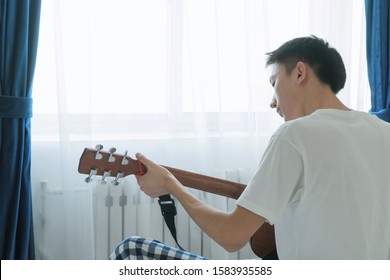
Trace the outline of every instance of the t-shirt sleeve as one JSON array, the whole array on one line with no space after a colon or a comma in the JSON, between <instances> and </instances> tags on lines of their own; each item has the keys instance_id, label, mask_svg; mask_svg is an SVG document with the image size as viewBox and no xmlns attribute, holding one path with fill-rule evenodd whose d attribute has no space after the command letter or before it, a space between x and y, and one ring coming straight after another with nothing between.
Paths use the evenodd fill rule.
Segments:
<instances>
[{"instance_id":1,"label":"t-shirt sleeve","mask_svg":"<svg viewBox=\"0 0 390 280\"><path fill-rule=\"evenodd\" d=\"M289 204L299 200L303 190L303 162L301 154L286 140L277 135L272 137L255 174L244 191L241 196L237 201L237 205L247 209L265 218L270 224L274 224L285 208Z\"/></svg>"}]
</instances>

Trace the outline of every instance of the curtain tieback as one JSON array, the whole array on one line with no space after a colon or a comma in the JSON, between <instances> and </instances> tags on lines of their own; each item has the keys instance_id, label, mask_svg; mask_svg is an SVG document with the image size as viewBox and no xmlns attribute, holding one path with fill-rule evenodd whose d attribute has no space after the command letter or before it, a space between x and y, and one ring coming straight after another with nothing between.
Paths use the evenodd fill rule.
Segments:
<instances>
[{"instance_id":1,"label":"curtain tieback","mask_svg":"<svg viewBox=\"0 0 390 280\"><path fill-rule=\"evenodd\" d=\"M31 118L32 116L32 98L24 97L4 96L0 96L0 118Z\"/></svg>"}]
</instances>

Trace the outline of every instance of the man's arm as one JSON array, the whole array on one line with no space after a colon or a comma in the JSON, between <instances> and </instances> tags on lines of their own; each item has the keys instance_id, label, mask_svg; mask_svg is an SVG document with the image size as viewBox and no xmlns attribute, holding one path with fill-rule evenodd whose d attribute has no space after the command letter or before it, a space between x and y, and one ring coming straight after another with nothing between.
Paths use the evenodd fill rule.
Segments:
<instances>
[{"instance_id":1,"label":"man's arm","mask_svg":"<svg viewBox=\"0 0 390 280\"><path fill-rule=\"evenodd\" d=\"M265 222L264 218L242 207L238 206L231 212L224 212L211 207L190 193L169 171L150 160L141 154L137 154L137 159L145 165L148 170L146 174L141 176L137 176L137 181L141 190L151 197L157 197L168 193L176 197L194 221L198 224L201 229L220 245L230 252L237 251L245 245L260 226Z\"/></svg>"}]
</instances>

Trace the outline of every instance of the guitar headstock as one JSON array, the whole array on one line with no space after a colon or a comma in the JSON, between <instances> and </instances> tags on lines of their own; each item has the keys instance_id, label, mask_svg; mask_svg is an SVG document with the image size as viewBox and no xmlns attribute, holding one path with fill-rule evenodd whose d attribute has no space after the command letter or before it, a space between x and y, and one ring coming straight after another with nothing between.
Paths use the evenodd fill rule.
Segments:
<instances>
[{"instance_id":1,"label":"guitar headstock","mask_svg":"<svg viewBox=\"0 0 390 280\"><path fill-rule=\"evenodd\" d=\"M146 173L146 167L138 161L127 156L127 151L123 154L117 154L115 148L110 148L109 151L103 151L103 145L96 145L95 149L85 148L80 158L78 170L79 173L89 175L85 180L88 183L92 181L92 175L103 176L100 180L101 183L106 183L106 178L111 177L116 177L112 182L114 186L119 184L118 180L129 175L141 175Z\"/></svg>"}]
</instances>

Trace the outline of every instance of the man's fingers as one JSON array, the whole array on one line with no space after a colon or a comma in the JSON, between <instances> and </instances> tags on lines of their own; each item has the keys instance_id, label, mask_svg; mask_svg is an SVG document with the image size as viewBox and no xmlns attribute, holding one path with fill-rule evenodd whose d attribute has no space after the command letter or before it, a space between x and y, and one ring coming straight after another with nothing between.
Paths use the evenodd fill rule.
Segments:
<instances>
[{"instance_id":1,"label":"man's fingers","mask_svg":"<svg viewBox=\"0 0 390 280\"><path fill-rule=\"evenodd\" d=\"M137 160L144 164L146 166L150 165L152 162L152 161L146 158L143 154L138 152L137 154L136 152L136 156Z\"/></svg>"},{"instance_id":2,"label":"man's fingers","mask_svg":"<svg viewBox=\"0 0 390 280\"><path fill-rule=\"evenodd\" d=\"M138 152L136 154L137 161L138 160L142 163L147 164L154 163L150 160L145 156L142 153Z\"/></svg>"},{"instance_id":3,"label":"man's fingers","mask_svg":"<svg viewBox=\"0 0 390 280\"><path fill-rule=\"evenodd\" d=\"M142 161L143 157L144 159L145 157L142 153L138 152L135 154L135 155L137 159L138 160Z\"/></svg>"}]
</instances>

